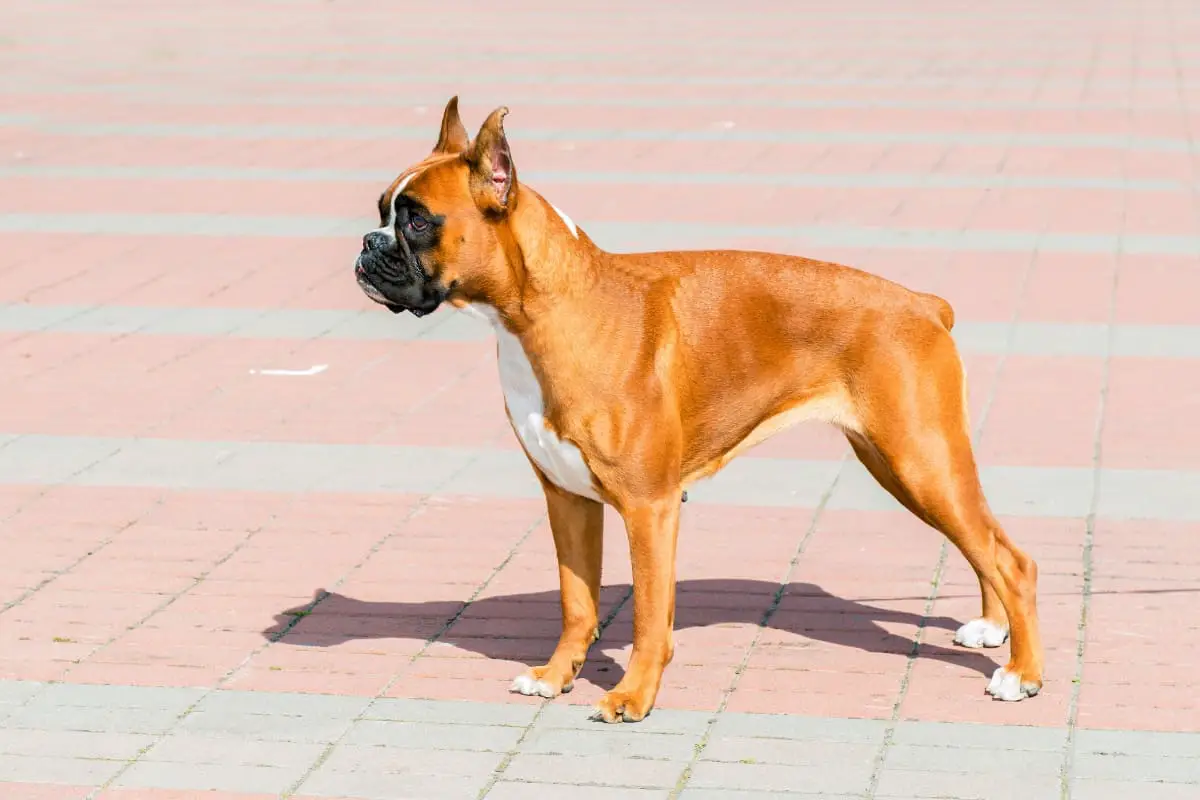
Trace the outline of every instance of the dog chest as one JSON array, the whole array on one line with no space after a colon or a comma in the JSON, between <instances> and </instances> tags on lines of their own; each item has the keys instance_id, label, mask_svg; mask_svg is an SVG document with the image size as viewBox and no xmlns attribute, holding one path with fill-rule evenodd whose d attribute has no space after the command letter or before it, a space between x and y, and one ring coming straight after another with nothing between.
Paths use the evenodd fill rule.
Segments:
<instances>
[{"instance_id":1,"label":"dog chest","mask_svg":"<svg viewBox=\"0 0 1200 800\"><path fill-rule=\"evenodd\" d=\"M544 395L520 340L508 331L490 309L480 309L491 320L497 340L499 377L509 416L519 439L531 458L551 482L569 492L600 501L593 485L593 477L584 460L580 451L574 444L562 440L546 426Z\"/></svg>"}]
</instances>

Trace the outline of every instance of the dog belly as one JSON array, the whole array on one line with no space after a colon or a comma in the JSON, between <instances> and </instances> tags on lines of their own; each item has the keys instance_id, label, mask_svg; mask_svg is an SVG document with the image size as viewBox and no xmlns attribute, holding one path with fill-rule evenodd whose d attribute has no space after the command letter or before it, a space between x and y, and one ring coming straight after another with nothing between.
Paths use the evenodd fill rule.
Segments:
<instances>
[{"instance_id":1,"label":"dog belly","mask_svg":"<svg viewBox=\"0 0 1200 800\"><path fill-rule=\"evenodd\" d=\"M845 431L860 431L860 425L849 397L842 390L827 390L821 394L809 397L784 411L775 414L761 421L743 438L727 450L713 458L685 466L684 486L713 477L730 462L745 452L775 435L802 422L814 421L830 424Z\"/></svg>"}]
</instances>

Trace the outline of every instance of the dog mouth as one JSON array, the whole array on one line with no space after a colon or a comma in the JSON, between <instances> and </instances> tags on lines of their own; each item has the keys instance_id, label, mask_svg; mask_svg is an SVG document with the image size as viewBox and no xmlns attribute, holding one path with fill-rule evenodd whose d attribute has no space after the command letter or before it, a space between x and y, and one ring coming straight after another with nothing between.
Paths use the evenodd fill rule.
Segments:
<instances>
[{"instance_id":1,"label":"dog mouth","mask_svg":"<svg viewBox=\"0 0 1200 800\"><path fill-rule=\"evenodd\" d=\"M374 284L368 276L360 257L355 264L355 278L359 287L369 299L385 307L394 314L398 314L410 309L391 300Z\"/></svg>"},{"instance_id":2,"label":"dog mouth","mask_svg":"<svg viewBox=\"0 0 1200 800\"><path fill-rule=\"evenodd\" d=\"M359 272L356 277L359 287L369 299L385 307L397 315L407 309L394 303L387 299L378 288L373 285L366 277Z\"/></svg>"},{"instance_id":3,"label":"dog mouth","mask_svg":"<svg viewBox=\"0 0 1200 800\"><path fill-rule=\"evenodd\" d=\"M360 257L355 264L355 276L357 284L369 299L385 307L395 315L407 311L419 318L425 316L435 310L444 298L440 292L433 292L431 296L427 290L432 287L426 287L426 291L419 291L420 299L419 303L400 302L390 297L374 282L365 268Z\"/></svg>"}]
</instances>

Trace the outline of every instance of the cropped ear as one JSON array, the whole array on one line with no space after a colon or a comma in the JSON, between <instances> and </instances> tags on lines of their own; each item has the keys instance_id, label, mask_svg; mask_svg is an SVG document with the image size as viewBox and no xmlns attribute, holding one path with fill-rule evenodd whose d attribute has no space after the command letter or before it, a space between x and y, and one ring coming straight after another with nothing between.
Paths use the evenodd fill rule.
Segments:
<instances>
[{"instance_id":1,"label":"cropped ear","mask_svg":"<svg viewBox=\"0 0 1200 800\"><path fill-rule=\"evenodd\" d=\"M466 157L471 169L470 181L472 193L481 209L497 213L505 213L511 209L515 200L517 183L516 171L503 127L503 120L509 111L506 106L494 110L483 123Z\"/></svg>"},{"instance_id":2,"label":"cropped ear","mask_svg":"<svg viewBox=\"0 0 1200 800\"><path fill-rule=\"evenodd\" d=\"M458 98L456 94L448 102L444 111L438 140L433 150L434 153L443 154L456 154L465 151L469 143L469 137L460 117L458 109Z\"/></svg>"}]
</instances>

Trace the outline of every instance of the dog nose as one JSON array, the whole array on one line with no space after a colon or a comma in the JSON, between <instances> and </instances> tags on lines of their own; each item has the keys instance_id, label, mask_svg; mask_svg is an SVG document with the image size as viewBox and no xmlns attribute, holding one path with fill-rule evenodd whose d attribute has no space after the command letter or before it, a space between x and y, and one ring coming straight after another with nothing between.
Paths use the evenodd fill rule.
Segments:
<instances>
[{"instance_id":1,"label":"dog nose","mask_svg":"<svg viewBox=\"0 0 1200 800\"><path fill-rule=\"evenodd\" d=\"M381 249L389 242L388 237L383 233L376 231L372 231L363 236L363 251L371 251Z\"/></svg>"}]
</instances>

